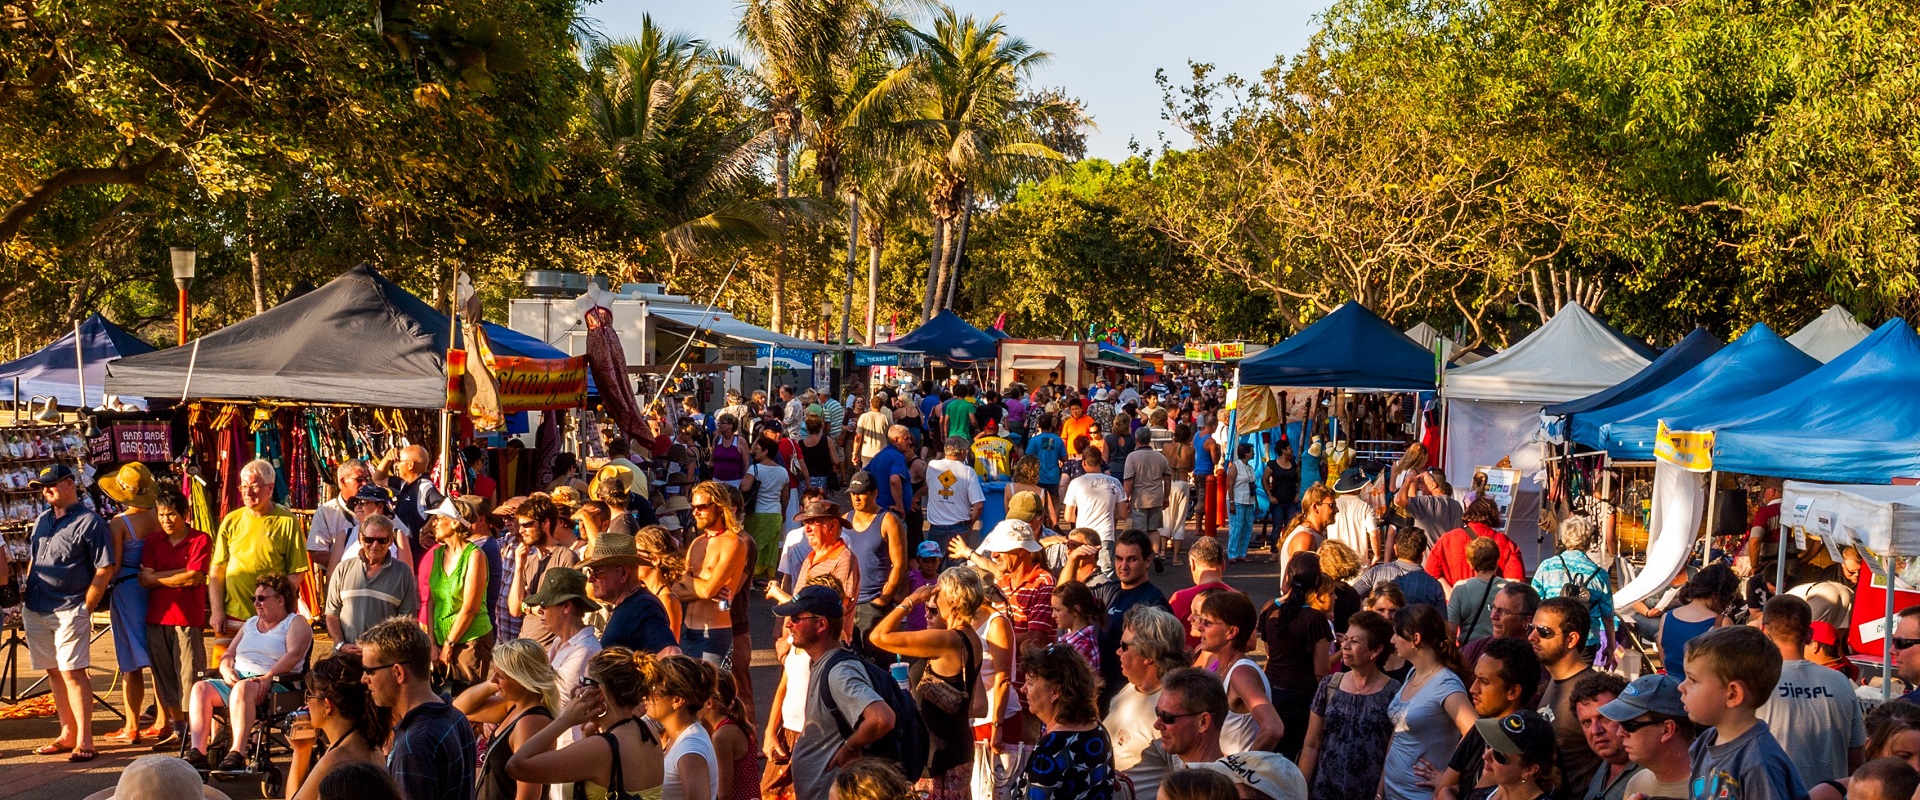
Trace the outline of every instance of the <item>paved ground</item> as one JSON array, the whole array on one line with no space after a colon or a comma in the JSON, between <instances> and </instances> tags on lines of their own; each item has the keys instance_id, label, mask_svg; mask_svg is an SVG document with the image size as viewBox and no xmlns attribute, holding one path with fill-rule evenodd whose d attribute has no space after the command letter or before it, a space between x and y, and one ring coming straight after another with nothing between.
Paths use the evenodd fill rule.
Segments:
<instances>
[{"instance_id":1,"label":"paved ground","mask_svg":"<svg viewBox=\"0 0 1920 800\"><path fill-rule=\"evenodd\" d=\"M127 762L147 753L148 744L115 747L96 742L101 756L88 764L72 764L62 756L41 757L30 754L32 749L51 740L59 728L52 717L26 720L0 720L0 800L73 800L112 785ZM765 719L779 675L771 649L776 621L771 614L755 615L751 637L756 647L752 677L758 719ZM1227 582L1249 593L1258 607L1275 597L1279 577L1273 563L1249 563L1229 566ZM1154 576L1154 582L1169 594L1192 584L1186 568L1169 564L1165 573ZM95 737L119 730L120 720L97 703L94 718ZM95 670L94 689L116 705L121 701L111 673ZM102 636L95 644L92 657L95 665L113 665L111 636ZM259 797L258 783L222 783L218 785L236 799ZM23 675L18 687L23 689L40 675L25 671L27 656L23 642L18 653ZM0 693L11 694L11 688L0 682ZM331 644L318 644L324 652Z\"/></svg>"}]
</instances>

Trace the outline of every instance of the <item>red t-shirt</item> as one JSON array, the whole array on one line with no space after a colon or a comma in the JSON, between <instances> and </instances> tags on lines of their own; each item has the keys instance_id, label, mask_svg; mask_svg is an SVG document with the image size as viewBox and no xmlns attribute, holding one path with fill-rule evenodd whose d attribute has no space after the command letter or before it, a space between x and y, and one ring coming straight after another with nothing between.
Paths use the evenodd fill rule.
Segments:
<instances>
[{"instance_id":1,"label":"red t-shirt","mask_svg":"<svg viewBox=\"0 0 1920 800\"><path fill-rule=\"evenodd\" d=\"M1191 649L1197 646L1199 639L1192 634L1189 620L1194 602L1201 593L1213 589L1232 589L1227 584L1217 581L1197 585L1175 592L1169 600L1169 604L1173 613L1180 621L1187 640L1187 647Z\"/></svg>"},{"instance_id":2,"label":"red t-shirt","mask_svg":"<svg viewBox=\"0 0 1920 800\"><path fill-rule=\"evenodd\" d=\"M148 535L144 541L141 559L142 566L157 572L181 569L198 571L204 575L210 572L213 543L209 534L191 529L178 545L173 544L164 531L156 531ZM204 626L208 620L208 595L205 584L183 588L155 587L150 590L146 622L150 624L176 626Z\"/></svg>"},{"instance_id":3,"label":"red t-shirt","mask_svg":"<svg viewBox=\"0 0 1920 800\"><path fill-rule=\"evenodd\" d=\"M1753 513L1749 526L1749 533L1753 527L1763 527L1762 542L1769 544L1776 544L1779 540L1779 522L1781 515L1781 500L1774 500L1763 505Z\"/></svg>"},{"instance_id":4,"label":"red t-shirt","mask_svg":"<svg viewBox=\"0 0 1920 800\"><path fill-rule=\"evenodd\" d=\"M1473 530L1458 528L1443 535L1428 552L1424 565L1425 571L1449 585L1455 584L1475 576L1467 557L1467 546L1475 538L1491 538L1499 550L1499 575L1510 580L1525 580L1524 566L1517 549L1510 539L1503 534L1479 523L1467 523Z\"/></svg>"}]
</instances>

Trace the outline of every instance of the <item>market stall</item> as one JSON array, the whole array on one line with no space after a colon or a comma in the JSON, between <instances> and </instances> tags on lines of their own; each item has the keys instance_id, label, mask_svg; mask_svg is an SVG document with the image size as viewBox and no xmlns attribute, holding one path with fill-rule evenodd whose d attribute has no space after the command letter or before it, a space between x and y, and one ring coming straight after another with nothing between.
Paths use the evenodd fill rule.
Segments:
<instances>
[{"instance_id":1,"label":"market stall","mask_svg":"<svg viewBox=\"0 0 1920 800\"><path fill-rule=\"evenodd\" d=\"M992 360L996 356L999 339L968 323L950 310L943 310L909 333L888 343L893 348L924 353L930 358L952 363L965 364Z\"/></svg>"},{"instance_id":2,"label":"market stall","mask_svg":"<svg viewBox=\"0 0 1920 800\"><path fill-rule=\"evenodd\" d=\"M1849 311L1838 305L1830 307L1803 328L1787 337L1787 341L1823 363L1831 360L1852 347L1871 334L1873 329L1859 322Z\"/></svg>"},{"instance_id":3,"label":"market stall","mask_svg":"<svg viewBox=\"0 0 1920 800\"><path fill-rule=\"evenodd\" d=\"M1697 327L1685 337L1628 380L1580 399L1545 407L1544 414L1553 417L1570 417L1609 409L1653 392L1668 384L1720 350L1725 345L1703 327Z\"/></svg>"},{"instance_id":4,"label":"market stall","mask_svg":"<svg viewBox=\"0 0 1920 800\"><path fill-rule=\"evenodd\" d=\"M1880 667L1884 686L1892 684L1891 631L1896 610L1920 601L1920 485L1837 485L1787 481L1784 488L1781 525L1804 546L1808 536L1818 537L1837 562L1840 549L1851 544L1861 553L1864 566L1854 596L1846 647L1859 662ZM1888 575L1896 580L1889 586Z\"/></svg>"},{"instance_id":5,"label":"market stall","mask_svg":"<svg viewBox=\"0 0 1920 800\"><path fill-rule=\"evenodd\" d=\"M1766 324L1755 324L1731 343L1660 388L1636 398L1593 412L1576 415L1570 429L1571 439L1584 445L1606 451L1616 460L1643 461L1652 460L1659 422L1728 406L1767 394L1817 369L1821 364L1780 338Z\"/></svg>"},{"instance_id":6,"label":"market stall","mask_svg":"<svg viewBox=\"0 0 1920 800\"><path fill-rule=\"evenodd\" d=\"M1643 344L1621 334L1574 302L1563 306L1548 323L1508 349L1482 361L1448 371L1442 393L1445 404L1444 464L1450 481L1457 486L1470 486L1475 470L1494 466L1505 460L1517 478L1508 515L1508 533L1517 543L1532 538L1536 547L1522 549L1531 566L1547 549L1537 524L1541 509L1542 467L1548 454L1541 413L1546 406L1584 398L1632 378L1649 364L1656 354Z\"/></svg>"},{"instance_id":7,"label":"market stall","mask_svg":"<svg viewBox=\"0 0 1920 800\"><path fill-rule=\"evenodd\" d=\"M38 351L0 365L0 391L11 392L12 402L17 406L38 397L52 397L61 408L98 407L104 404L106 393L104 379L107 363L125 357L151 352L155 349L95 312L70 331ZM144 398L136 396L118 397L121 403L139 408L147 406Z\"/></svg>"}]
</instances>

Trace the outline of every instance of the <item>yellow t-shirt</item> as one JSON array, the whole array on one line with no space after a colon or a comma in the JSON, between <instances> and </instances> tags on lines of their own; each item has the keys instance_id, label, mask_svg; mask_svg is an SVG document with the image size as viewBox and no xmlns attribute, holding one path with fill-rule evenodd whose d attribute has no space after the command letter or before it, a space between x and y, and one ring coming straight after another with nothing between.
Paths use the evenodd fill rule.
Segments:
<instances>
[{"instance_id":1,"label":"yellow t-shirt","mask_svg":"<svg viewBox=\"0 0 1920 800\"><path fill-rule=\"evenodd\" d=\"M257 577L266 572L280 572L289 576L307 571L309 567L305 545L305 530L300 518L277 504L269 514L259 515L246 508L235 509L223 518L214 537L213 565L225 565L225 608L229 618L243 620L254 616L253 594Z\"/></svg>"}]
</instances>

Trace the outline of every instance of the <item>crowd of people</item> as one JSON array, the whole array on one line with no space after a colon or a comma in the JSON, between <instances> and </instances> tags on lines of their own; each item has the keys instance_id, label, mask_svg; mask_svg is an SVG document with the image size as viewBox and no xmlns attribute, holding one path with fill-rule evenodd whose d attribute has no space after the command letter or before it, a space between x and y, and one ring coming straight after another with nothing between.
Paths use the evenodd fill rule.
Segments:
<instances>
[{"instance_id":1,"label":"crowd of people","mask_svg":"<svg viewBox=\"0 0 1920 800\"><path fill-rule=\"evenodd\" d=\"M1005 394L961 383L835 399L781 387L776 399L730 395L718 413L655 408L653 447L609 438L602 458L558 457L545 490L514 498L440 494L430 453L417 446L338 466L333 495L307 522L273 501L274 465L256 460L240 470L239 506L210 533L192 529L186 498L136 463L101 477L96 486L120 510L106 520L89 509L71 469L51 465L33 481L51 509L36 522L24 613L33 666L51 678L61 729L38 753L93 759L88 614L109 599L128 722L112 743L150 745L204 773L248 770L245 736L274 693L302 690L311 733L293 738L287 798L446 800L595 797L863 799L1368 798L1910 798L1920 777L1920 707L1903 697L1863 714L1819 591L1752 597L1728 565L1707 565L1654 602L1614 609L1610 574L1587 555L1594 530L1573 520L1557 527L1560 549L1528 572L1485 488L1457 494L1416 443L1390 471L1338 468L1283 442L1259 465L1252 446L1223 449L1221 399L1206 389L1178 397L1128 386L1015 386ZM1270 559L1281 576L1276 598L1262 606L1226 578L1230 563ZM1920 679L1920 607L1902 613L1893 632L1903 679ZM780 671L770 710L756 714L750 671L755 647L771 647ZM1626 635L1657 643L1657 671L1629 680L1613 670ZM1738 572L1755 575L1770 533L1763 507ZM1004 486L1005 518L981 530L988 485ZM781 622L775 641L754 643L749 620L769 611ZM1192 583L1169 596L1151 580L1171 564ZM157 713L140 727L149 684Z\"/></svg>"}]
</instances>

